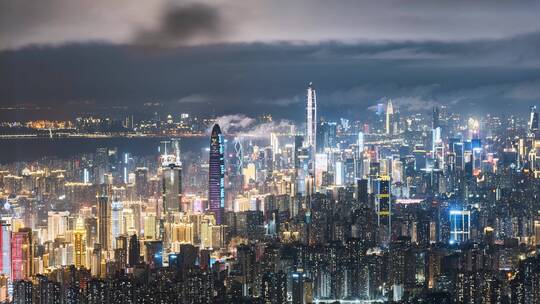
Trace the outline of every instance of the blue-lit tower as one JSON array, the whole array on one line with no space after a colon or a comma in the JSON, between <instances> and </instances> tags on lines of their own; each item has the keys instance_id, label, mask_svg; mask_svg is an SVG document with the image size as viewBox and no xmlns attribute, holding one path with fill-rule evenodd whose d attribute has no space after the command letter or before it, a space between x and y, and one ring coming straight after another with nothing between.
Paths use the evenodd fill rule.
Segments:
<instances>
[{"instance_id":1,"label":"blue-lit tower","mask_svg":"<svg viewBox=\"0 0 540 304\"><path fill-rule=\"evenodd\" d=\"M210 211L214 213L216 218L216 222L219 226L222 222L225 201L224 180L224 174L225 170L224 161L224 139L219 125L215 124L212 129L210 143L209 166L209 190L208 199Z\"/></svg>"}]
</instances>

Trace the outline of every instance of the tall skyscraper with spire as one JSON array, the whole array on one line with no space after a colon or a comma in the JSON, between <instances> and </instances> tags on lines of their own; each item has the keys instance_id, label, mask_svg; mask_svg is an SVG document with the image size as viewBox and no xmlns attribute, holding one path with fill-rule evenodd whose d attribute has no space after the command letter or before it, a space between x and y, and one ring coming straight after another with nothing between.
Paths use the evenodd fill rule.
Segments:
<instances>
[{"instance_id":1,"label":"tall skyscraper with spire","mask_svg":"<svg viewBox=\"0 0 540 304\"><path fill-rule=\"evenodd\" d=\"M313 86L312 82L310 82L307 91L307 117L306 134L306 138L305 145L308 147L312 147L314 150L316 146L317 122L317 109L316 96L316 92Z\"/></svg>"},{"instance_id":2,"label":"tall skyscraper with spire","mask_svg":"<svg viewBox=\"0 0 540 304\"><path fill-rule=\"evenodd\" d=\"M394 121L393 123L394 117L394 111L392 103L393 102L389 99L386 110L386 134L389 135L393 135L394 131Z\"/></svg>"},{"instance_id":3,"label":"tall skyscraper with spire","mask_svg":"<svg viewBox=\"0 0 540 304\"><path fill-rule=\"evenodd\" d=\"M310 82L307 89L307 106L306 137L304 143L304 147L307 148L308 156L308 165L306 185L306 193L310 194L314 192L315 178L315 155L316 151L317 123L317 113L316 92L313 86L313 82Z\"/></svg>"},{"instance_id":4,"label":"tall skyscraper with spire","mask_svg":"<svg viewBox=\"0 0 540 304\"><path fill-rule=\"evenodd\" d=\"M208 199L210 211L214 213L216 218L216 222L218 225L222 224L223 214L225 202L224 179L224 173L225 169L224 160L224 139L219 125L215 124L212 129L210 143L209 166L209 190Z\"/></svg>"}]
</instances>

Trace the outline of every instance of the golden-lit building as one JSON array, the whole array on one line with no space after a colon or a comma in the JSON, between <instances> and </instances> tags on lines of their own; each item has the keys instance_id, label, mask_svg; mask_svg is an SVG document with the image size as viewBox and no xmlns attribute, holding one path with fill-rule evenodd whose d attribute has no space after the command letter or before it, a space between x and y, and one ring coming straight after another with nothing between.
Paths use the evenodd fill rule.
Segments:
<instances>
[{"instance_id":1,"label":"golden-lit building","mask_svg":"<svg viewBox=\"0 0 540 304\"><path fill-rule=\"evenodd\" d=\"M193 228L193 224L191 223L178 223L180 224L175 224L173 227L172 240L173 242L186 243L193 244L194 234Z\"/></svg>"},{"instance_id":2,"label":"golden-lit building","mask_svg":"<svg viewBox=\"0 0 540 304\"><path fill-rule=\"evenodd\" d=\"M144 218L144 239L149 240L154 240L156 237L156 216L147 214Z\"/></svg>"},{"instance_id":3,"label":"golden-lit building","mask_svg":"<svg viewBox=\"0 0 540 304\"><path fill-rule=\"evenodd\" d=\"M78 268L82 267L86 267L86 232L84 224L84 220L79 216L76 221L76 225L75 229L73 233L74 258L74 265Z\"/></svg>"}]
</instances>

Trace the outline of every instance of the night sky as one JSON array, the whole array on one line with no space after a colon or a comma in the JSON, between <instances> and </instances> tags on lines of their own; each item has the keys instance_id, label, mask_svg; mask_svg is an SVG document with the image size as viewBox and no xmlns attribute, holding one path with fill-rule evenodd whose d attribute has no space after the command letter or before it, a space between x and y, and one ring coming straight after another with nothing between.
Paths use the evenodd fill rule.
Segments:
<instances>
[{"instance_id":1,"label":"night sky","mask_svg":"<svg viewBox=\"0 0 540 304\"><path fill-rule=\"evenodd\" d=\"M196 3L180 1L136 1L0 0L0 103L2 107L22 106L47 108L38 112L43 115L72 115L86 111L122 112L144 111L143 103L160 103L163 111L177 113L185 111L220 115L240 113L252 116L265 113L294 120L303 118L305 89L310 80L316 85L321 116L358 116L371 110L374 104L390 98L401 111L423 111L437 105L446 105L458 111L522 112L540 101L540 2L536 1L348 1L201 1Z\"/></svg>"}]
</instances>

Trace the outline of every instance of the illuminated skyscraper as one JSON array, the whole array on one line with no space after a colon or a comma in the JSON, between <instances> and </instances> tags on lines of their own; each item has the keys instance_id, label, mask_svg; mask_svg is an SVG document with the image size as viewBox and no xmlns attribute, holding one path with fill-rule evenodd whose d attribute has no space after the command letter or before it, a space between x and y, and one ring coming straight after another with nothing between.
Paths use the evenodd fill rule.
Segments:
<instances>
[{"instance_id":1,"label":"illuminated skyscraper","mask_svg":"<svg viewBox=\"0 0 540 304\"><path fill-rule=\"evenodd\" d=\"M357 141L357 151L358 157L361 157L364 150L364 133L362 132L358 132Z\"/></svg>"},{"instance_id":2,"label":"illuminated skyscraper","mask_svg":"<svg viewBox=\"0 0 540 304\"><path fill-rule=\"evenodd\" d=\"M119 201L114 201L112 202L111 211L111 235L112 233L111 241L112 249L116 249L116 238L120 236L123 232L122 230L123 222L123 203Z\"/></svg>"},{"instance_id":3,"label":"illuminated skyscraper","mask_svg":"<svg viewBox=\"0 0 540 304\"><path fill-rule=\"evenodd\" d=\"M342 161L336 161L335 164L335 169L334 178L335 176L334 184L338 186L342 186L344 183L344 166Z\"/></svg>"},{"instance_id":4,"label":"illuminated skyscraper","mask_svg":"<svg viewBox=\"0 0 540 304\"><path fill-rule=\"evenodd\" d=\"M33 252L32 232L30 228L21 228L18 232L14 232L12 236L11 245L11 268L12 272L11 277L12 281L24 280L29 278L32 274Z\"/></svg>"},{"instance_id":5,"label":"illuminated skyscraper","mask_svg":"<svg viewBox=\"0 0 540 304\"><path fill-rule=\"evenodd\" d=\"M439 127L438 127L432 130L432 156L433 160L435 163L433 167L436 169L443 169L445 166L445 145L442 136L441 131L443 130Z\"/></svg>"},{"instance_id":6,"label":"illuminated skyscraper","mask_svg":"<svg viewBox=\"0 0 540 304\"><path fill-rule=\"evenodd\" d=\"M272 150L272 159L275 163L276 159L276 154L280 153L279 152L279 139L276 133L272 132L270 135L270 142Z\"/></svg>"},{"instance_id":7,"label":"illuminated skyscraper","mask_svg":"<svg viewBox=\"0 0 540 304\"><path fill-rule=\"evenodd\" d=\"M98 197L98 242L103 250L106 251L110 249L111 237L111 208L108 196L102 195Z\"/></svg>"},{"instance_id":8,"label":"illuminated skyscraper","mask_svg":"<svg viewBox=\"0 0 540 304\"><path fill-rule=\"evenodd\" d=\"M49 211L48 214L48 222L47 220L48 227L47 231L48 235L48 241L54 241L56 238L65 236L68 226L68 220L69 212L65 211L59 212L53 211Z\"/></svg>"},{"instance_id":9,"label":"illuminated skyscraper","mask_svg":"<svg viewBox=\"0 0 540 304\"><path fill-rule=\"evenodd\" d=\"M307 184L306 190L307 194L314 193L315 177L315 155L316 151L317 123L317 113L316 92L314 88L312 83L310 81L307 91L307 112L306 133L306 137L304 143L304 147L306 147L308 151L307 173L306 179L312 182Z\"/></svg>"},{"instance_id":10,"label":"illuminated skyscraper","mask_svg":"<svg viewBox=\"0 0 540 304\"><path fill-rule=\"evenodd\" d=\"M323 174L328 171L328 155L325 153L317 153L315 156L315 161L316 167L315 176L316 184L315 186L318 190L321 187L323 179Z\"/></svg>"},{"instance_id":11,"label":"illuminated skyscraper","mask_svg":"<svg viewBox=\"0 0 540 304\"><path fill-rule=\"evenodd\" d=\"M227 201L233 201L236 196L242 191L243 185L243 178L242 174L243 166L243 152L242 145L239 140L235 140L231 154L228 159L229 159L228 168L229 176L228 174L229 185L227 191L227 196L232 199Z\"/></svg>"},{"instance_id":12,"label":"illuminated skyscraper","mask_svg":"<svg viewBox=\"0 0 540 304\"><path fill-rule=\"evenodd\" d=\"M238 141L236 141L234 145L234 148L236 156L236 161L235 168L237 171L236 173L240 175L242 174L241 169L242 171L243 165L243 156L244 158L242 144Z\"/></svg>"},{"instance_id":13,"label":"illuminated skyscraper","mask_svg":"<svg viewBox=\"0 0 540 304\"><path fill-rule=\"evenodd\" d=\"M129 182L129 177L128 172L131 171L131 166L130 166L133 161L129 153L125 153L123 154L122 169L122 175L124 184L128 184Z\"/></svg>"},{"instance_id":14,"label":"illuminated skyscraper","mask_svg":"<svg viewBox=\"0 0 540 304\"><path fill-rule=\"evenodd\" d=\"M390 99L387 104L386 113L386 134L389 135L393 135L394 133L394 111L393 107L392 102Z\"/></svg>"},{"instance_id":15,"label":"illuminated skyscraper","mask_svg":"<svg viewBox=\"0 0 540 304\"><path fill-rule=\"evenodd\" d=\"M73 233L74 257L74 265L78 268L82 267L86 267L86 230L84 225L84 221L82 217L78 217L76 221L76 225L75 229Z\"/></svg>"},{"instance_id":16,"label":"illuminated skyscraper","mask_svg":"<svg viewBox=\"0 0 540 304\"><path fill-rule=\"evenodd\" d=\"M395 183L402 183L403 181L403 173L404 175L403 168L403 163L398 157L394 157L396 158L392 159L392 168L391 172L392 176L392 182Z\"/></svg>"},{"instance_id":17,"label":"illuminated skyscraper","mask_svg":"<svg viewBox=\"0 0 540 304\"><path fill-rule=\"evenodd\" d=\"M171 212L176 212L181 211L181 202L182 192L181 171L180 148L178 139L170 142L166 141L162 142L161 153L162 171L163 199L164 211L168 214Z\"/></svg>"},{"instance_id":18,"label":"illuminated skyscraper","mask_svg":"<svg viewBox=\"0 0 540 304\"><path fill-rule=\"evenodd\" d=\"M168 213L169 212L176 212L181 210L181 199L182 193L181 189L182 185L181 180L181 167L173 163L171 163L163 167L162 175L163 189L163 195L164 211Z\"/></svg>"},{"instance_id":19,"label":"illuminated skyscraper","mask_svg":"<svg viewBox=\"0 0 540 304\"><path fill-rule=\"evenodd\" d=\"M375 180L375 199L377 215L377 220L379 228L379 239L383 245L387 245L390 240L391 234L391 215L392 217L390 190L390 176L381 176Z\"/></svg>"},{"instance_id":20,"label":"illuminated skyscraper","mask_svg":"<svg viewBox=\"0 0 540 304\"><path fill-rule=\"evenodd\" d=\"M219 125L215 124L212 130L210 143L209 166L209 191L208 196L209 208L215 215L218 226L222 223L223 213L225 202L224 179L225 166L224 165L224 139Z\"/></svg>"},{"instance_id":21,"label":"illuminated skyscraper","mask_svg":"<svg viewBox=\"0 0 540 304\"><path fill-rule=\"evenodd\" d=\"M144 227L143 232L144 230L144 239L147 240L156 240L157 236L156 225L156 218L155 214L148 214L148 212L144 218L143 228Z\"/></svg>"},{"instance_id":22,"label":"illuminated skyscraper","mask_svg":"<svg viewBox=\"0 0 540 304\"><path fill-rule=\"evenodd\" d=\"M528 125L530 134L533 134L539 130L539 115L537 111L536 110L536 106L531 106L530 109L530 116Z\"/></svg>"},{"instance_id":23,"label":"illuminated skyscraper","mask_svg":"<svg viewBox=\"0 0 540 304\"><path fill-rule=\"evenodd\" d=\"M317 113L316 92L314 88L313 89L313 85L310 81L307 91L307 117L306 134L306 138L305 145L314 149L316 146L317 124Z\"/></svg>"},{"instance_id":24,"label":"illuminated skyscraper","mask_svg":"<svg viewBox=\"0 0 540 304\"><path fill-rule=\"evenodd\" d=\"M11 252L10 248L11 244L11 228L9 223L2 221L0 228L1 228L0 233L0 247L2 254L0 258L0 273L7 276L11 276Z\"/></svg>"}]
</instances>

